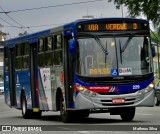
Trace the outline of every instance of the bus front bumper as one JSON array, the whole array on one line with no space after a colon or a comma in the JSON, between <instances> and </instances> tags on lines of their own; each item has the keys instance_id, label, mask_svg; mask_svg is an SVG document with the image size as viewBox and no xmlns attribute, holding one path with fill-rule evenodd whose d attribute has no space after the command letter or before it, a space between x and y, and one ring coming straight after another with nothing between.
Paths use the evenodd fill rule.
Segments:
<instances>
[{"instance_id":1,"label":"bus front bumper","mask_svg":"<svg viewBox=\"0 0 160 134\"><path fill-rule=\"evenodd\" d=\"M77 95L75 99L75 109L79 110L84 109L103 109L108 108L125 107L142 107L140 106L152 107L154 106L155 92L153 88L151 91L144 93L140 93L142 92L138 91L134 93L125 94L115 95L103 95L96 93L97 94L93 97L89 95L86 95L80 92ZM115 103L115 101L113 104L113 99L116 100L123 100L125 101Z\"/></svg>"}]
</instances>

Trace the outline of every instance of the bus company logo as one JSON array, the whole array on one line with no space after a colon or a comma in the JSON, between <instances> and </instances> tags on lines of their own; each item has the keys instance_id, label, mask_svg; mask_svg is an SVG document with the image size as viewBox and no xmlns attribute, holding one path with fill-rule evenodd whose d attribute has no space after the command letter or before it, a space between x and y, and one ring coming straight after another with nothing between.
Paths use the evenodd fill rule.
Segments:
<instances>
[{"instance_id":1,"label":"bus company logo","mask_svg":"<svg viewBox=\"0 0 160 134\"><path fill-rule=\"evenodd\" d=\"M120 68L119 71L119 75L131 75L132 73L132 69L130 68Z\"/></svg>"}]
</instances>

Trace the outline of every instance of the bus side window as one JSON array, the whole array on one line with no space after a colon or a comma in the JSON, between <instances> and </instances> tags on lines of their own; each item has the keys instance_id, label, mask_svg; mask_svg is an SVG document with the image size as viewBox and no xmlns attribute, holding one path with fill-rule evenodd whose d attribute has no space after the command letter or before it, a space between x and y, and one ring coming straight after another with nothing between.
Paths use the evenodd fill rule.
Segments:
<instances>
[{"instance_id":1,"label":"bus side window","mask_svg":"<svg viewBox=\"0 0 160 134\"><path fill-rule=\"evenodd\" d=\"M22 68L22 50L21 52L22 47L21 49L22 44L16 44L16 70L21 70Z\"/></svg>"},{"instance_id":2,"label":"bus side window","mask_svg":"<svg viewBox=\"0 0 160 134\"><path fill-rule=\"evenodd\" d=\"M53 64L53 37L51 36L49 37L47 37L45 41L46 41L45 48L45 65L48 66L52 66Z\"/></svg>"},{"instance_id":3,"label":"bus side window","mask_svg":"<svg viewBox=\"0 0 160 134\"><path fill-rule=\"evenodd\" d=\"M23 54L23 69L28 69L29 65L29 59L28 61L29 57L29 44L27 42L23 44L23 52L22 50Z\"/></svg>"},{"instance_id":4,"label":"bus side window","mask_svg":"<svg viewBox=\"0 0 160 134\"><path fill-rule=\"evenodd\" d=\"M4 58L5 60L4 59L5 65L5 72L8 72L8 48L6 46L4 49L5 54L4 52Z\"/></svg>"},{"instance_id":5,"label":"bus side window","mask_svg":"<svg viewBox=\"0 0 160 134\"><path fill-rule=\"evenodd\" d=\"M55 43L54 47L55 45L54 50L54 65L61 65L62 63L62 36L60 35L56 35L55 38Z\"/></svg>"},{"instance_id":6,"label":"bus side window","mask_svg":"<svg viewBox=\"0 0 160 134\"><path fill-rule=\"evenodd\" d=\"M40 67L44 67L44 39L40 39L38 45L38 66Z\"/></svg>"}]
</instances>

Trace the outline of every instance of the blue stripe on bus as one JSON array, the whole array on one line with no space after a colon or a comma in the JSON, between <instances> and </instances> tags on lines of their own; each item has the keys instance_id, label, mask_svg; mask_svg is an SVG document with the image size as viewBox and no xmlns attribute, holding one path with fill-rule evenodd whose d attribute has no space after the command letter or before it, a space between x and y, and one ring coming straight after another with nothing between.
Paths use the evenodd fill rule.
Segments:
<instances>
[{"instance_id":1,"label":"blue stripe on bus","mask_svg":"<svg viewBox=\"0 0 160 134\"><path fill-rule=\"evenodd\" d=\"M120 85L114 87L118 87L117 93L133 92L136 91L141 90L147 87L154 79L154 77L153 77L149 79L141 82L139 82L132 84L127 84L126 82L126 85ZM107 85L94 84L91 84L80 81L75 75L75 83L78 83L83 86L101 86L104 87L109 85L105 84ZM115 85L110 85L113 86Z\"/></svg>"},{"instance_id":2,"label":"blue stripe on bus","mask_svg":"<svg viewBox=\"0 0 160 134\"><path fill-rule=\"evenodd\" d=\"M69 108L75 108L75 103L74 102L70 102L69 104Z\"/></svg>"}]
</instances>

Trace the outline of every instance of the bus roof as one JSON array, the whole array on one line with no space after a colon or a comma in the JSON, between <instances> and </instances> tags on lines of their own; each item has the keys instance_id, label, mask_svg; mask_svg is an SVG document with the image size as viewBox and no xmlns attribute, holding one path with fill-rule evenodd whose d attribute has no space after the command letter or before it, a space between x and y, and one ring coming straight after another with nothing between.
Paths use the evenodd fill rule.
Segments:
<instances>
[{"instance_id":1,"label":"bus roof","mask_svg":"<svg viewBox=\"0 0 160 134\"><path fill-rule=\"evenodd\" d=\"M114 21L118 20L116 21L125 20L123 21L127 20L134 21L140 20L138 21L144 21L148 22L148 21L144 19L130 18L95 18L91 19L80 19L73 22L69 23L63 26L66 27L67 27L71 25L74 26L72 25L77 25L78 23L85 22L99 21L104 21L102 20L107 21Z\"/></svg>"},{"instance_id":2,"label":"bus roof","mask_svg":"<svg viewBox=\"0 0 160 134\"><path fill-rule=\"evenodd\" d=\"M7 40L3 43L8 44L9 44L22 41L24 40L28 40L33 38L37 38L37 37L45 35L50 33L50 30L46 30L38 32L35 33L22 36L11 39Z\"/></svg>"},{"instance_id":3,"label":"bus roof","mask_svg":"<svg viewBox=\"0 0 160 134\"><path fill-rule=\"evenodd\" d=\"M102 20L107 21L126 20L135 21L137 20L142 21L146 21L146 22L148 21L143 19L127 18L94 18L92 19L80 19L64 25L54 28L51 28L47 30L45 30L38 32L22 36L11 39L5 41L4 44L13 44L17 42L21 42L25 40L29 40L28 41L33 39L37 39L41 36L44 36L57 31L57 29L65 30L68 29L73 29L73 31L75 31L74 27L79 23L85 22L100 21L104 21Z\"/></svg>"}]
</instances>

